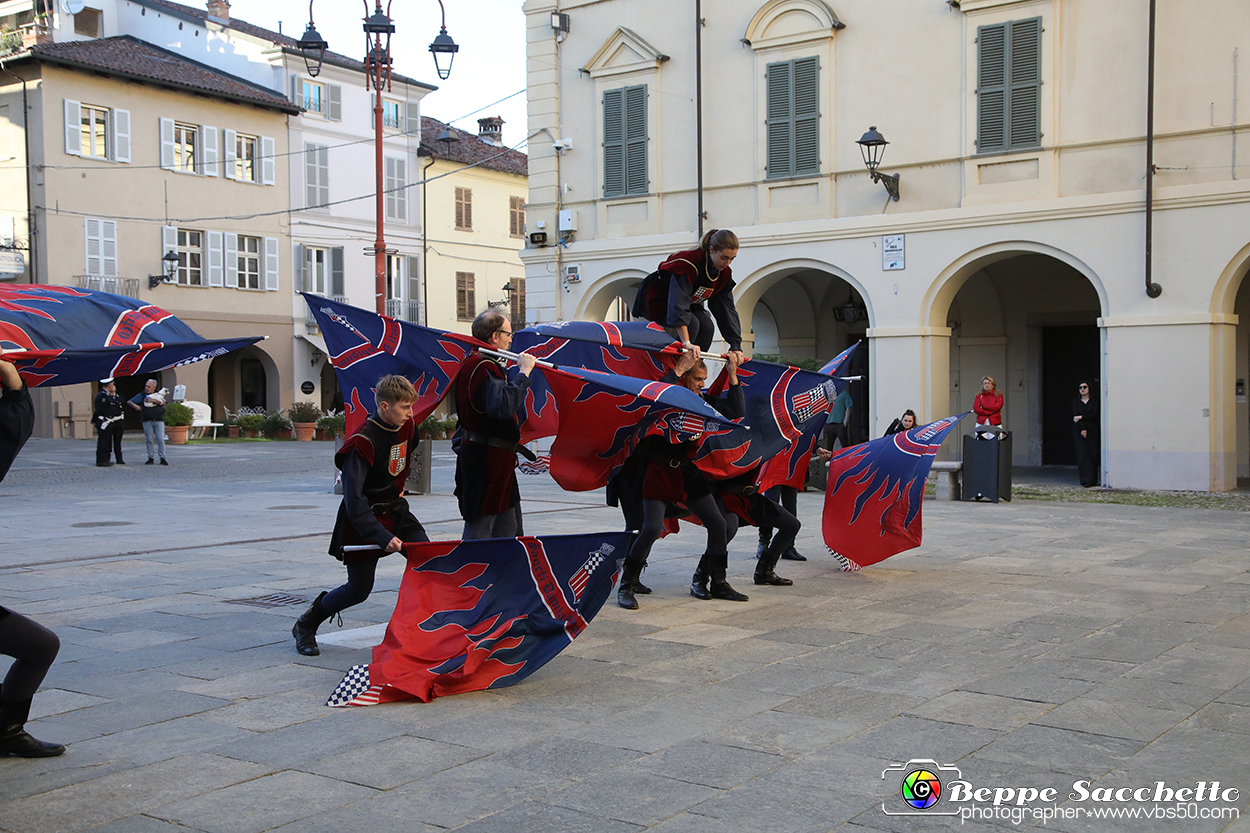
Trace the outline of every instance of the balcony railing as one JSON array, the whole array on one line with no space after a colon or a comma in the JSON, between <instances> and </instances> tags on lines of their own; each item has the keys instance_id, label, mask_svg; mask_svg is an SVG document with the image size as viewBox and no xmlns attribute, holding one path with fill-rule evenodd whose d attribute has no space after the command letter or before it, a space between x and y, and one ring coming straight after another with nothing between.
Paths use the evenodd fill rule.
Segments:
<instances>
[{"instance_id":1,"label":"balcony railing","mask_svg":"<svg viewBox=\"0 0 1250 833\"><path fill-rule=\"evenodd\" d=\"M107 292L137 299L139 298L140 280L133 278L122 278L114 276L86 275L77 275L73 277L77 288Z\"/></svg>"},{"instance_id":2,"label":"balcony railing","mask_svg":"<svg viewBox=\"0 0 1250 833\"><path fill-rule=\"evenodd\" d=\"M416 324L420 323L419 312L419 302L410 300L406 301L399 299L386 299L385 314L390 317Z\"/></svg>"},{"instance_id":3,"label":"balcony railing","mask_svg":"<svg viewBox=\"0 0 1250 833\"><path fill-rule=\"evenodd\" d=\"M308 332L316 332L319 328L311 306L306 305L306 316L305 321ZM329 296L322 296L334 301L345 304L348 303L347 298L341 295L331 295Z\"/></svg>"}]
</instances>

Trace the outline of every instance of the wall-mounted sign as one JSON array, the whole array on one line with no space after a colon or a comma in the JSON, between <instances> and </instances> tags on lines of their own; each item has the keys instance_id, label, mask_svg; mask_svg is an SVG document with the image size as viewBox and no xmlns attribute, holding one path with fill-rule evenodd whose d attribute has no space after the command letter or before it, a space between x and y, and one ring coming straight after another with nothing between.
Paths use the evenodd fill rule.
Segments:
<instances>
[{"instance_id":1,"label":"wall-mounted sign","mask_svg":"<svg viewBox=\"0 0 1250 833\"><path fill-rule=\"evenodd\" d=\"M905 234L897 235L886 235L882 237L882 271L892 271L905 270Z\"/></svg>"},{"instance_id":2,"label":"wall-mounted sign","mask_svg":"<svg viewBox=\"0 0 1250 833\"><path fill-rule=\"evenodd\" d=\"M301 384L301 392L306 395L310 395L314 393L315 389L315 384L311 381L306 381Z\"/></svg>"},{"instance_id":3,"label":"wall-mounted sign","mask_svg":"<svg viewBox=\"0 0 1250 833\"><path fill-rule=\"evenodd\" d=\"M25 273L25 263L23 255L19 251L5 250L0 250L0 278L13 278L21 276Z\"/></svg>"}]
</instances>

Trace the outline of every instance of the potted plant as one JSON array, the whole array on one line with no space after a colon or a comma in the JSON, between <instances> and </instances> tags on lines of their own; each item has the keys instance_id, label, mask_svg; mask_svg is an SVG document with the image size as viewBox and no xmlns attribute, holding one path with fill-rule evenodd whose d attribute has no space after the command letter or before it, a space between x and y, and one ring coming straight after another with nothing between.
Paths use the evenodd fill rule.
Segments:
<instances>
[{"instance_id":1,"label":"potted plant","mask_svg":"<svg viewBox=\"0 0 1250 833\"><path fill-rule=\"evenodd\" d=\"M166 406L164 414L164 421L170 444L184 444L187 440L187 434L194 417L192 409L180 402L171 402Z\"/></svg>"},{"instance_id":2,"label":"potted plant","mask_svg":"<svg viewBox=\"0 0 1250 833\"><path fill-rule=\"evenodd\" d=\"M266 417L261 414L244 414L237 417L238 426L242 431L245 437L256 438L264 428L266 423Z\"/></svg>"},{"instance_id":3,"label":"potted plant","mask_svg":"<svg viewBox=\"0 0 1250 833\"><path fill-rule=\"evenodd\" d=\"M296 440L301 441L311 441L315 432L317 421L322 417L322 411L311 401L302 401L294 403L288 410L287 414L293 424Z\"/></svg>"},{"instance_id":4,"label":"potted plant","mask_svg":"<svg viewBox=\"0 0 1250 833\"><path fill-rule=\"evenodd\" d=\"M345 434L345 416L342 412L332 411L321 417L316 424L316 434L318 440L332 440Z\"/></svg>"},{"instance_id":5,"label":"potted plant","mask_svg":"<svg viewBox=\"0 0 1250 833\"><path fill-rule=\"evenodd\" d=\"M291 439L292 421L279 410L273 410L266 414L262 434L268 439Z\"/></svg>"},{"instance_id":6,"label":"potted plant","mask_svg":"<svg viewBox=\"0 0 1250 833\"><path fill-rule=\"evenodd\" d=\"M238 422L239 414L231 414L227 409L222 421L227 430L228 437L237 439L240 435L240 429Z\"/></svg>"},{"instance_id":7,"label":"potted plant","mask_svg":"<svg viewBox=\"0 0 1250 833\"><path fill-rule=\"evenodd\" d=\"M441 430L441 421L432 415L421 422L418 426L419 437L423 439L433 439L435 434Z\"/></svg>"}]
</instances>

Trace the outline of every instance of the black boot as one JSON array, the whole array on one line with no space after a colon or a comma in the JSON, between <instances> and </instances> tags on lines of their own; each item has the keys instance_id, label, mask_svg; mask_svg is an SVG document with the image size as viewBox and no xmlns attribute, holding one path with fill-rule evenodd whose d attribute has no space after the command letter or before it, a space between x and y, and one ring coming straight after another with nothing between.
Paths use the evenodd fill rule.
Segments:
<instances>
[{"instance_id":1,"label":"black boot","mask_svg":"<svg viewBox=\"0 0 1250 833\"><path fill-rule=\"evenodd\" d=\"M632 565L626 560L618 589L618 605L624 609L636 610L639 606L635 596L635 585L641 573L642 565Z\"/></svg>"},{"instance_id":2,"label":"black boot","mask_svg":"<svg viewBox=\"0 0 1250 833\"><path fill-rule=\"evenodd\" d=\"M633 593L640 595L647 595L653 593L652 589L642 583L640 578L636 578L633 583Z\"/></svg>"},{"instance_id":3,"label":"black boot","mask_svg":"<svg viewBox=\"0 0 1250 833\"><path fill-rule=\"evenodd\" d=\"M710 595L717 599L745 602L749 600L748 596L737 591L727 582L725 570L721 569L712 569L711 576Z\"/></svg>"},{"instance_id":4,"label":"black boot","mask_svg":"<svg viewBox=\"0 0 1250 833\"><path fill-rule=\"evenodd\" d=\"M302 655L309 656L317 656L321 653L315 638L318 626L332 615L326 612L321 603L327 592L323 590L318 597L314 600L306 612L297 620L292 629L292 633L295 639L297 651Z\"/></svg>"},{"instance_id":5,"label":"black boot","mask_svg":"<svg viewBox=\"0 0 1250 833\"><path fill-rule=\"evenodd\" d=\"M794 583L790 580L779 576L774 571L781 552L765 550L758 563L754 575L754 585L790 586Z\"/></svg>"},{"instance_id":6,"label":"black boot","mask_svg":"<svg viewBox=\"0 0 1250 833\"><path fill-rule=\"evenodd\" d=\"M791 546L782 552L780 557L785 560L802 561L807 561L806 557L798 553L794 546Z\"/></svg>"},{"instance_id":7,"label":"black boot","mask_svg":"<svg viewBox=\"0 0 1250 833\"><path fill-rule=\"evenodd\" d=\"M65 750L64 745L39 741L26 732L23 727L28 720L32 699L16 702L0 701L0 756L7 755L29 758L54 757L63 754Z\"/></svg>"},{"instance_id":8,"label":"black boot","mask_svg":"<svg viewBox=\"0 0 1250 833\"><path fill-rule=\"evenodd\" d=\"M690 594L697 599L704 600L710 600L712 597L708 589L709 576L704 562L706 555L700 561L692 577L690 588Z\"/></svg>"}]
</instances>

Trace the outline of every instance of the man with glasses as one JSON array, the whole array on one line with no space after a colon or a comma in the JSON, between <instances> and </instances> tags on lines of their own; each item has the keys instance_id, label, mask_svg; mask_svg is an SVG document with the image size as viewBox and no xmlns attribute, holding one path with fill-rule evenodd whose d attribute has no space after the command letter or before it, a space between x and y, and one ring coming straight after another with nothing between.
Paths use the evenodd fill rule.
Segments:
<instances>
[{"instance_id":1,"label":"man with glasses","mask_svg":"<svg viewBox=\"0 0 1250 833\"><path fill-rule=\"evenodd\" d=\"M457 455L456 494L465 524L462 540L516 537L523 534L522 516L515 467L520 438L517 416L523 412L530 373L535 365L535 357L522 353L518 360L520 375L510 383L500 361L473 351L463 362L455 384L455 401L459 422L454 445ZM472 324L472 335L495 350L505 351L511 349L512 329L508 318L497 310L490 309L479 314Z\"/></svg>"}]
</instances>

